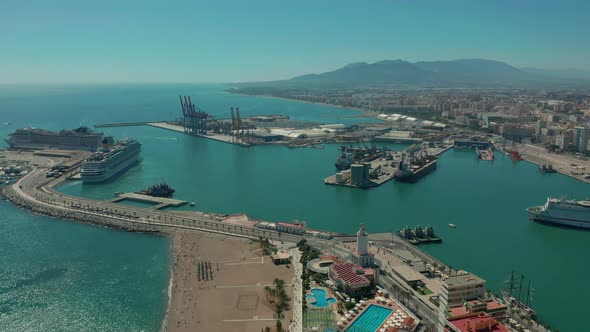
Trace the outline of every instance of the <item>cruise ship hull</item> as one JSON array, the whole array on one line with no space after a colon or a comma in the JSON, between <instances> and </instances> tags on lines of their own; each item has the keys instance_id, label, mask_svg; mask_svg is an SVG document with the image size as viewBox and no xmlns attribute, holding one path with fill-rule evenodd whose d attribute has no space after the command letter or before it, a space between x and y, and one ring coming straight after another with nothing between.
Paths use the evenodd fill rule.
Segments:
<instances>
[{"instance_id":1,"label":"cruise ship hull","mask_svg":"<svg viewBox=\"0 0 590 332\"><path fill-rule=\"evenodd\" d=\"M28 150L51 149L81 150L96 151L104 138L104 134L95 132L85 127L71 130L63 130L59 132L55 132L39 129L30 129L26 128L18 129L15 132L11 133L9 138L4 140L9 145L11 149L24 149Z\"/></svg>"},{"instance_id":2,"label":"cruise ship hull","mask_svg":"<svg viewBox=\"0 0 590 332\"><path fill-rule=\"evenodd\" d=\"M547 211L544 206L535 206L527 209L527 212L531 215L533 220L540 222L580 228L590 228L590 213L578 213L567 211L563 211L555 210Z\"/></svg>"},{"instance_id":3,"label":"cruise ship hull","mask_svg":"<svg viewBox=\"0 0 590 332\"><path fill-rule=\"evenodd\" d=\"M110 169L104 173L99 175L92 175L88 176L81 173L81 178L84 183L97 183L104 182L119 175L123 173L137 164L141 161L141 157L138 156L138 158L130 159L115 168Z\"/></svg>"}]
</instances>

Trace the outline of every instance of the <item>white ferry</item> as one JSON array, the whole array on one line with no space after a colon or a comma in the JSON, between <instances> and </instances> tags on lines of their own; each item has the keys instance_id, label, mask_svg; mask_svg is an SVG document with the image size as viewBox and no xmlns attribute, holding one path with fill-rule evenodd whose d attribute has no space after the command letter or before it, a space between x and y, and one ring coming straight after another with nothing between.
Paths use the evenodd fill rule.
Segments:
<instances>
[{"instance_id":1,"label":"white ferry","mask_svg":"<svg viewBox=\"0 0 590 332\"><path fill-rule=\"evenodd\" d=\"M527 211L532 215L534 220L551 223L564 225L583 228L590 228L590 200L579 201L558 199L549 197L544 206L537 206L528 208Z\"/></svg>"},{"instance_id":2,"label":"white ferry","mask_svg":"<svg viewBox=\"0 0 590 332\"><path fill-rule=\"evenodd\" d=\"M122 173L140 161L141 144L135 140L123 140L116 143L111 147L112 139L105 138L102 149L94 153L82 164L81 171L81 179L85 182L103 182L118 174Z\"/></svg>"}]
</instances>

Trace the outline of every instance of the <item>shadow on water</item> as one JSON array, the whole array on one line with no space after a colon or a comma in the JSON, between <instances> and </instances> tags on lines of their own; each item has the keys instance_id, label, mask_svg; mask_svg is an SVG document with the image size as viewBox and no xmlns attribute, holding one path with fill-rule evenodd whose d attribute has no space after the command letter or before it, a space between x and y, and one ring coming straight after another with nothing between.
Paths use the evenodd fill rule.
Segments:
<instances>
[{"instance_id":1,"label":"shadow on water","mask_svg":"<svg viewBox=\"0 0 590 332\"><path fill-rule=\"evenodd\" d=\"M548 227L552 227L564 229L582 231L586 232L590 232L590 228L585 228L567 225L553 223L535 219L534 222L541 224Z\"/></svg>"},{"instance_id":2,"label":"shadow on water","mask_svg":"<svg viewBox=\"0 0 590 332\"><path fill-rule=\"evenodd\" d=\"M0 288L0 295L23 287L34 285L41 283L64 276L67 271L67 268L55 268L53 269L49 269L38 273L29 278L17 281L14 285L15 286Z\"/></svg>"}]
</instances>

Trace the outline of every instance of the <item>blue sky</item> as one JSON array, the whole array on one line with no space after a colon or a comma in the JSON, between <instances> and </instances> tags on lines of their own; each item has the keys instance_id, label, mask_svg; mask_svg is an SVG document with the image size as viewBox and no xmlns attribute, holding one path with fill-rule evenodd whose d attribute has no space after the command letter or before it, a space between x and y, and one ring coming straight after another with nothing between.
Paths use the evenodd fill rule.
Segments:
<instances>
[{"instance_id":1,"label":"blue sky","mask_svg":"<svg viewBox=\"0 0 590 332\"><path fill-rule=\"evenodd\" d=\"M462 58L483 58L504 61L517 67L566 68L590 69L589 14L590 4L586 1L391 1L302 0L232 1L71 0L34 1L22 0L0 0L0 83L53 82L225 82L284 79L303 74L333 70L349 63L361 61L373 62L385 59L402 59L410 61L447 60Z\"/></svg>"}]
</instances>

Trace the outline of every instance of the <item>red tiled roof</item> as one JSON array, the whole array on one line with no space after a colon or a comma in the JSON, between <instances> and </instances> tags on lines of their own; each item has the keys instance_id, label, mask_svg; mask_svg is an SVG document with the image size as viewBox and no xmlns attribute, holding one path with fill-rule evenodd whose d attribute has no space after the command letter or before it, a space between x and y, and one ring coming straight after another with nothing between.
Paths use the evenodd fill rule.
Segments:
<instances>
[{"instance_id":1,"label":"red tiled roof","mask_svg":"<svg viewBox=\"0 0 590 332\"><path fill-rule=\"evenodd\" d=\"M408 326L412 326L413 323L414 325L414 319L412 317L408 317L403 321L403 325Z\"/></svg>"},{"instance_id":2,"label":"red tiled roof","mask_svg":"<svg viewBox=\"0 0 590 332\"><path fill-rule=\"evenodd\" d=\"M505 305L494 300L487 302L487 309L489 310L501 308L506 308L506 305Z\"/></svg>"},{"instance_id":3,"label":"red tiled roof","mask_svg":"<svg viewBox=\"0 0 590 332\"><path fill-rule=\"evenodd\" d=\"M456 317L464 315L469 313L465 307L461 306L455 306L457 307L453 307L449 308L449 312L451 317Z\"/></svg>"},{"instance_id":4,"label":"red tiled roof","mask_svg":"<svg viewBox=\"0 0 590 332\"><path fill-rule=\"evenodd\" d=\"M511 332L504 325L498 322L493 318L487 314L481 313L477 316L458 319L449 319L449 322L461 331L464 332L475 332L473 331L482 332Z\"/></svg>"},{"instance_id":5,"label":"red tiled roof","mask_svg":"<svg viewBox=\"0 0 590 332\"><path fill-rule=\"evenodd\" d=\"M359 284L368 283L369 281L364 275L360 275L355 272L358 270L365 271L362 267L349 263L345 263L341 264L336 264L329 267L335 272L336 278L340 279L349 284Z\"/></svg>"}]
</instances>

